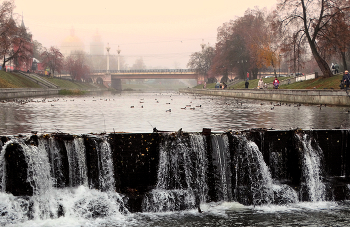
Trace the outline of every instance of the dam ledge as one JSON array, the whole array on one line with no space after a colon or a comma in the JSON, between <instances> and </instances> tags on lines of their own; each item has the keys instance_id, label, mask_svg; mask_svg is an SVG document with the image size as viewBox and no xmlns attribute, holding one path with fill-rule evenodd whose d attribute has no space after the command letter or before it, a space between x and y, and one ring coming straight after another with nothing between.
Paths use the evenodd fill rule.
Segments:
<instances>
[{"instance_id":1,"label":"dam ledge","mask_svg":"<svg viewBox=\"0 0 350 227\"><path fill-rule=\"evenodd\" d=\"M295 203L299 201L337 201L350 199L350 155L350 129L334 129L306 130L298 129L284 130L262 129L251 129L242 131L229 131L221 133L211 133L206 130L202 132L175 132L87 134L77 135L65 133L41 134L10 136L0 136L0 145L1 155L0 172L3 176L0 180L0 188L2 192L10 193L15 196L26 196L41 195L41 188L60 188L86 186L91 189L116 192L125 198L125 207L130 212L156 212L171 211L196 208L197 195L202 202L236 201L245 205L278 204ZM45 175L48 181L28 182L40 179L28 175L34 173ZM162 196L167 196L167 200L162 202ZM260 196L255 191L264 191ZM316 166L309 165L316 162Z\"/></svg>"},{"instance_id":2,"label":"dam ledge","mask_svg":"<svg viewBox=\"0 0 350 227\"><path fill-rule=\"evenodd\" d=\"M221 96L237 98L250 99L284 102L295 103L299 103L321 105L350 106L350 95L344 90L325 89L321 90L315 89L234 89L230 90L220 89L205 89L187 88L182 89L178 89L180 93L184 93L204 95L215 96Z\"/></svg>"}]
</instances>

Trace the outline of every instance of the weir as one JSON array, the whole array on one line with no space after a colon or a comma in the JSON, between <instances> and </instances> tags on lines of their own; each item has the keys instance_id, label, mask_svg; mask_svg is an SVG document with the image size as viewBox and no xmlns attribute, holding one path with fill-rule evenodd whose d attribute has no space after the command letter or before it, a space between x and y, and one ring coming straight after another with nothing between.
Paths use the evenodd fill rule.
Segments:
<instances>
[{"instance_id":1,"label":"weir","mask_svg":"<svg viewBox=\"0 0 350 227\"><path fill-rule=\"evenodd\" d=\"M0 191L14 196L6 203L0 201L0 211L9 220L20 214L22 219L44 218L55 218L75 214L83 215L89 218L102 217L117 212L121 214L131 212L160 212L199 208L201 203L228 201L236 201L244 205L285 204L306 201L312 202L345 200L350 198L350 150L349 138L350 134L348 130L292 130L286 131L259 129L244 131L233 131L209 134L177 132L173 133L116 133L100 135L86 135L52 134L17 136L2 136L0 144ZM59 196L64 193L69 194L72 198L69 203ZM77 199L77 194L82 194L82 199Z\"/></svg>"}]
</instances>

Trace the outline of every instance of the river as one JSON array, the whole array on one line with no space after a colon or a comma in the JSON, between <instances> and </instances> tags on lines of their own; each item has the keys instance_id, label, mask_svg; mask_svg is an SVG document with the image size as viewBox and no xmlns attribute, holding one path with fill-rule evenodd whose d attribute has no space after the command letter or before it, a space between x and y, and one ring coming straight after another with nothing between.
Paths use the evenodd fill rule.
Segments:
<instances>
[{"instance_id":1,"label":"river","mask_svg":"<svg viewBox=\"0 0 350 227\"><path fill-rule=\"evenodd\" d=\"M80 134L110 132L152 132L155 126L158 130L175 131L181 129L188 132L197 132L209 127L213 131L240 130L259 128L290 129L290 128L319 129L348 128L350 123L348 108L340 107L302 105L252 100L245 100L221 97L213 97L175 93L130 93L112 94L108 93L79 96L38 97L20 101L0 103L0 135L30 134L32 130L40 133L61 132L75 134ZM331 201L305 202L299 202L281 205L244 206L236 202L202 203L201 208L204 213L198 213L197 209L167 212L131 213L115 212L99 218L93 218L86 207L90 202L99 198L99 204L119 210L109 203L109 199L114 197L106 192L101 192L81 186L76 188L64 189L51 189L50 198L65 205L66 209L66 217L52 218L43 218L39 215L30 220L18 211L24 203L20 203L10 194L0 193L0 208L1 214L0 223L7 226L141 226L350 226L350 220L349 211L350 205L348 201L335 202Z\"/></svg>"},{"instance_id":2,"label":"river","mask_svg":"<svg viewBox=\"0 0 350 227\"><path fill-rule=\"evenodd\" d=\"M154 127L164 131L178 131L181 127L183 131L194 132L202 131L203 128L209 128L213 131L240 130L255 128L289 129L293 128L312 129L320 129L347 128L350 124L349 108L343 107L338 107L290 104L256 100L246 100L223 97L215 97L181 94L175 93L130 93L112 94L108 93L83 96L65 96L33 98L23 101L0 103L0 135L12 135L29 133L34 130L40 133L60 132L76 134L110 132L152 132Z\"/></svg>"}]
</instances>

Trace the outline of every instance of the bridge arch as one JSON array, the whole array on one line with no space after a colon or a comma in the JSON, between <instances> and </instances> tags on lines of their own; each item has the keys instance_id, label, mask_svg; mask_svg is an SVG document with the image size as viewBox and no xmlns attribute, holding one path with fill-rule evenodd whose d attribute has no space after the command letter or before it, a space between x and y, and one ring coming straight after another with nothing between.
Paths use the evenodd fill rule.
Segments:
<instances>
[{"instance_id":1,"label":"bridge arch","mask_svg":"<svg viewBox=\"0 0 350 227\"><path fill-rule=\"evenodd\" d=\"M104 80L100 77L96 78L96 84L104 84Z\"/></svg>"}]
</instances>

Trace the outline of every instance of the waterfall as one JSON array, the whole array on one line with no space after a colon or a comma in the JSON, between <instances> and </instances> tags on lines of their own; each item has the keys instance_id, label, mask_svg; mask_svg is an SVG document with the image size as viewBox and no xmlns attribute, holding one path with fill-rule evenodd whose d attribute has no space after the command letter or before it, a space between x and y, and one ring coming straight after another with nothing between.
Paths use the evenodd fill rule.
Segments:
<instances>
[{"instance_id":1,"label":"waterfall","mask_svg":"<svg viewBox=\"0 0 350 227\"><path fill-rule=\"evenodd\" d=\"M237 176L235 185L237 185L236 192L236 198L241 202L245 204L252 204L256 205L265 204L271 204L274 200L273 184L271 175L269 170L257 145L253 142L248 140L245 136L236 136L239 142L235 160L236 160L235 166Z\"/></svg>"},{"instance_id":2,"label":"waterfall","mask_svg":"<svg viewBox=\"0 0 350 227\"><path fill-rule=\"evenodd\" d=\"M86 172L87 172L85 161L85 148L83 140L83 138L75 138L72 140L65 140L64 142L67 153L68 160L69 166L69 186L71 187L75 187L80 185L84 185L87 186L87 176Z\"/></svg>"},{"instance_id":3,"label":"waterfall","mask_svg":"<svg viewBox=\"0 0 350 227\"><path fill-rule=\"evenodd\" d=\"M166 135L159 149L159 163L157 187L146 195L143 201L143 211L172 211L174 210L194 208L199 201L206 201L208 188L206 181L207 161L205 150L205 139L202 135L196 134L190 134L188 137L182 136L171 137Z\"/></svg>"},{"instance_id":4,"label":"waterfall","mask_svg":"<svg viewBox=\"0 0 350 227\"><path fill-rule=\"evenodd\" d=\"M100 160L99 165L100 163L99 170L100 168L99 177L100 186L99 188L104 191L115 191L115 187L114 170L112 157L110 144L108 143L106 138L102 138L102 141L99 142L95 141L96 145L97 153L99 154Z\"/></svg>"},{"instance_id":5,"label":"waterfall","mask_svg":"<svg viewBox=\"0 0 350 227\"><path fill-rule=\"evenodd\" d=\"M105 137L95 138L96 150L100 158L100 184L101 191L88 188L86 157L86 151L83 138L79 137L64 139L60 139L53 137L42 136L37 138L37 145L32 138L14 138L8 141L1 147L0 160L0 212L3 216L0 220L0 225L33 219L38 219L42 220L56 218L61 216L72 217L94 218L106 216L121 215L129 212L124 204L124 198L119 194L115 192L114 185L114 173L111 149L110 145ZM32 190L27 191L32 196L21 196L17 197L5 192L13 189L7 188L8 184L7 181L9 173L6 173L8 164L5 158L5 152L13 152L6 155L17 162L22 160L24 165L20 166L19 179L14 176L10 179L12 183L11 187L20 180L25 184L27 182ZM67 160L68 165L64 164ZM64 173L68 170L68 174ZM10 171L16 174L15 171Z\"/></svg>"},{"instance_id":6,"label":"waterfall","mask_svg":"<svg viewBox=\"0 0 350 227\"><path fill-rule=\"evenodd\" d=\"M213 163L216 168L216 173L218 181L216 185L217 186L216 190L218 195L218 199L221 201L232 201L232 189L231 178L229 145L228 138L226 134L221 135L212 135L211 138L212 146L213 154L212 152L213 158Z\"/></svg>"},{"instance_id":7,"label":"waterfall","mask_svg":"<svg viewBox=\"0 0 350 227\"><path fill-rule=\"evenodd\" d=\"M200 208L201 203L213 202L236 201L245 205L262 205L277 204L281 205L303 201L317 202L331 199L340 200L345 196L349 197L349 185L346 178L337 176L328 178L329 173L348 174L348 169L340 171L339 168L330 169L334 163L345 163L350 157L344 152L331 157L334 153L325 150L325 155L321 149L330 145L327 140L318 143L308 135L290 134L278 131L259 133L253 132L228 133L205 135L198 133L179 133L167 134L163 133L134 134L88 135L76 136L65 134L57 134L37 136L2 137L0 145L0 213L5 215L0 220L0 226L4 223L16 223L12 220L51 219L65 217L99 218L114 215L122 215L129 212L161 212ZM340 138L327 137L340 147Z\"/></svg>"},{"instance_id":8,"label":"waterfall","mask_svg":"<svg viewBox=\"0 0 350 227\"><path fill-rule=\"evenodd\" d=\"M50 190L52 186L52 182L50 174L50 167L47 154L45 150L41 149L38 147L33 145L29 145L25 144L23 140L8 140L2 148L0 159L0 169L1 187L2 191L6 190L5 178L6 172L4 157L7 146L13 146L13 144L18 144L23 151L24 157L26 162L28 166L27 173L27 180L33 189L33 195L40 195L45 193Z\"/></svg>"},{"instance_id":9,"label":"waterfall","mask_svg":"<svg viewBox=\"0 0 350 227\"><path fill-rule=\"evenodd\" d=\"M316 144L313 147L312 143L312 139L307 135L300 135L296 134L296 138L303 145L299 147L299 151L301 152L302 170L304 181L303 179L303 183L306 189L306 193L308 194L308 199L313 202L321 201L325 201L325 185L322 181L321 166L321 158L323 153L321 148Z\"/></svg>"}]
</instances>

